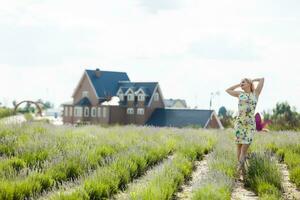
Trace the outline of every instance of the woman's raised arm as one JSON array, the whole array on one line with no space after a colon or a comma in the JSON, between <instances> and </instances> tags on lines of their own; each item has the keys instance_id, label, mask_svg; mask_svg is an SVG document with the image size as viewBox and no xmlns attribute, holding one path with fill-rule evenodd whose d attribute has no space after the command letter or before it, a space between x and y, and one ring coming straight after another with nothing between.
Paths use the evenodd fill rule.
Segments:
<instances>
[{"instance_id":1,"label":"woman's raised arm","mask_svg":"<svg viewBox=\"0 0 300 200\"><path fill-rule=\"evenodd\" d=\"M257 97L259 96L261 92L264 85L264 78L259 78L251 80L254 82L254 81L258 81L259 82L255 90L255 93Z\"/></svg>"},{"instance_id":2,"label":"woman's raised arm","mask_svg":"<svg viewBox=\"0 0 300 200\"><path fill-rule=\"evenodd\" d=\"M231 88L226 89L226 92L232 96L237 97L240 95L240 91L236 91L235 89L241 86L239 85L241 84L237 84L230 87Z\"/></svg>"}]
</instances>

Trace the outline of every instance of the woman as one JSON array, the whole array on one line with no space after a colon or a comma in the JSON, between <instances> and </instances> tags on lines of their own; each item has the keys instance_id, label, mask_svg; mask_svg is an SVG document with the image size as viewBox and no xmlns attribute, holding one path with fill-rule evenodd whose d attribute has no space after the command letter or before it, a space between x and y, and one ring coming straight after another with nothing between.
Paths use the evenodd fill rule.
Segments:
<instances>
[{"instance_id":1,"label":"woman","mask_svg":"<svg viewBox=\"0 0 300 200\"><path fill-rule=\"evenodd\" d=\"M238 97L239 101L238 106L238 115L235 121L235 134L236 138L235 142L237 145L237 157L239 162L238 167L238 171L240 174L242 169L244 169L244 162L246 158L247 152L248 149L253 140L253 136L256 129L256 124L254 115L256 106L258 99L263 87L264 83L264 78L260 78L251 80L251 79L246 78L241 81L241 83L233 86L227 89L226 92L234 97ZM257 81L258 83L256 89L253 83L253 82ZM241 87L242 91L235 90L239 87Z\"/></svg>"}]
</instances>

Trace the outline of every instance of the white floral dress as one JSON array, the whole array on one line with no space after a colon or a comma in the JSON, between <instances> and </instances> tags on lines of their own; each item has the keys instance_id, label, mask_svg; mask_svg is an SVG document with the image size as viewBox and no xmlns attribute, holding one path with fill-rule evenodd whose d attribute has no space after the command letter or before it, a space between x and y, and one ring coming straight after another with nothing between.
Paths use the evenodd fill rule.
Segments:
<instances>
[{"instance_id":1,"label":"white floral dress","mask_svg":"<svg viewBox=\"0 0 300 200\"><path fill-rule=\"evenodd\" d=\"M238 111L238 116L236 117L235 124L235 132L236 138L235 143L238 144L251 144L253 139L254 133L256 130L255 115L254 117L255 110L257 103L257 98L255 94L256 93L247 93L242 91L239 96Z\"/></svg>"}]
</instances>

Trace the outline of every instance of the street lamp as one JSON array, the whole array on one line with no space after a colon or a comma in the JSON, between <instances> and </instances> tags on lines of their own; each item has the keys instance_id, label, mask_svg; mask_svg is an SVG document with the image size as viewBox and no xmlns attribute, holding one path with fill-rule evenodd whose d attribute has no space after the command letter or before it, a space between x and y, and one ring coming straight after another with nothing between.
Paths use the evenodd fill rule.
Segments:
<instances>
[{"instance_id":1,"label":"street lamp","mask_svg":"<svg viewBox=\"0 0 300 200\"><path fill-rule=\"evenodd\" d=\"M211 92L210 101L210 105L209 110L211 110L212 106L212 101L215 96L219 96L220 94L220 92L218 91L214 92Z\"/></svg>"}]
</instances>

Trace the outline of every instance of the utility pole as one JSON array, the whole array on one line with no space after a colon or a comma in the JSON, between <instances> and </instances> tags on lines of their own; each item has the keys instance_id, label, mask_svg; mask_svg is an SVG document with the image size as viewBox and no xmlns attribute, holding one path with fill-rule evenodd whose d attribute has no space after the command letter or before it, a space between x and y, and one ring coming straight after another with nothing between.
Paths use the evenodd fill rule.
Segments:
<instances>
[{"instance_id":1,"label":"utility pole","mask_svg":"<svg viewBox=\"0 0 300 200\"><path fill-rule=\"evenodd\" d=\"M219 96L220 94L220 92L218 91L214 92L211 92L210 97L209 110L213 109L212 108L212 101L215 96Z\"/></svg>"}]
</instances>

